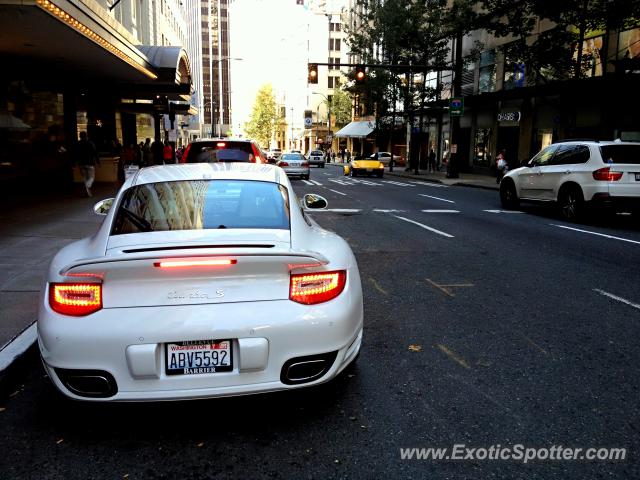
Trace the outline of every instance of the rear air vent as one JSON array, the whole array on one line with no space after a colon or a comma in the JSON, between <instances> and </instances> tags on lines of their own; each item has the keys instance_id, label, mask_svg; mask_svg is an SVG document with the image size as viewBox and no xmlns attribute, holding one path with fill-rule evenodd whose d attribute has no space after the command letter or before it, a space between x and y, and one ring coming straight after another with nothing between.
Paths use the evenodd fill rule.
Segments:
<instances>
[{"instance_id":1,"label":"rear air vent","mask_svg":"<svg viewBox=\"0 0 640 480\"><path fill-rule=\"evenodd\" d=\"M131 253L150 252L157 251L180 250L201 249L224 248L273 248L275 245L265 244L233 244L223 245L217 244L219 245L207 245L185 246L156 247L150 248L143 248L129 249L123 250L123 253Z\"/></svg>"}]
</instances>

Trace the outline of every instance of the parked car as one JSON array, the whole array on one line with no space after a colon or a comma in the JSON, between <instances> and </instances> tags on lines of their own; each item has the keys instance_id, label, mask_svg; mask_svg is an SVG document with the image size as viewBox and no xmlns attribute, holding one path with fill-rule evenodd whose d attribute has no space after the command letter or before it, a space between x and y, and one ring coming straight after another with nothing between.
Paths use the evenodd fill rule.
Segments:
<instances>
[{"instance_id":1,"label":"parked car","mask_svg":"<svg viewBox=\"0 0 640 480\"><path fill-rule=\"evenodd\" d=\"M359 154L355 154L349 165L349 174L353 177L360 175L376 176L382 178L384 174L384 165L378 160L368 158L364 159Z\"/></svg>"},{"instance_id":2,"label":"parked car","mask_svg":"<svg viewBox=\"0 0 640 480\"><path fill-rule=\"evenodd\" d=\"M96 401L140 401L173 400L247 394L304 387L329 381L356 359L362 342L363 300L357 262L348 244L336 234L322 229L305 213L310 209L326 208L327 200L310 193L299 203L290 182L281 169L247 163L197 164L148 167L126 181L115 198L96 203L95 212L107 215L94 236L67 245L54 256L45 280L38 318L38 344L45 369L57 389L72 399Z\"/></svg>"},{"instance_id":3,"label":"parked car","mask_svg":"<svg viewBox=\"0 0 640 480\"><path fill-rule=\"evenodd\" d=\"M518 208L520 201L555 202L558 206L563 217L568 220L577 220L582 216L587 206L611 207L616 210L630 210L640 213L640 143L622 142L576 141L565 141L548 146L519 168L512 170L505 174L500 183L500 196L503 207L513 209Z\"/></svg>"},{"instance_id":4,"label":"parked car","mask_svg":"<svg viewBox=\"0 0 640 480\"><path fill-rule=\"evenodd\" d=\"M392 154L389 152L378 152L378 159L384 166L388 166L392 157ZM401 166L399 165L404 164L403 157L397 155L393 155L393 159L396 166ZM374 153L368 158L374 158Z\"/></svg>"},{"instance_id":5,"label":"parked car","mask_svg":"<svg viewBox=\"0 0 640 480\"><path fill-rule=\"evenodd\" d=\"M325 153L320 150L314 150L310 152L308 156L308 160L310 165L315 165L321 168L325 168Z\"/></svg>"},{"instance_id":6,"label":"parked car","mask_svg":"<svg viewBox=\"0 0 640 480\"><path fill-rule=\"evenodd\" d=\"M190 143L186 148L181 158L179 163L201 163L234 162L268 163L266 156L254 140L240 139L219 138L217 139L206 139L196 140Z\"/></svg>"},{"instance_id":7,"label":"parked car","mask_svg":"<svg viewBox=\"0 0 640 480\"><path fill-rule=\"evenodd\" d=\"M302 179L310 179L310 172L309 161L300 153L289 152L282 155L276 164L284 170L288 176L294 176L299 177Z\"/></svg>"},{"instance_id":8,"label":"parked car","mask_svg":"<svg viewBox=\"0 0 640 480\"><path fill-rule=\"evenodd\" d=\"M280 148L273 148L275 149L271 149L267 154L267 157L268 163L275 164L282 154L282 152Z\"/></svg>"}]
</instances>

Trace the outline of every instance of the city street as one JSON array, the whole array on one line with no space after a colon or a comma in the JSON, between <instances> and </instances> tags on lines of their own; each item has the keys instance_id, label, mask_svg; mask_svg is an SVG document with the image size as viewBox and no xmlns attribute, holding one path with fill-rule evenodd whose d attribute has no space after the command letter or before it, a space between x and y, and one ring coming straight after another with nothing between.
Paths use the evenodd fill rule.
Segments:
<instances>
[{"instance_id":1,"label":"city street","mask_svg":"<svg viewBox=\"0 0 640 480\"><path fill-rule=\"evenodd\" d=\"M235 398L144 404L103 404L72 402L59 395L43 371L36 348L29 349L0 390L0 475L3 479L274 478L424 478L435 479L492 478L563 479L640 478L640 345L640 221L629 215L600 216L581 224L564 223L553 208L524 205L521 211L502 211L498 191L434 183L387 174L384 178L344 177L340 166L328 164L325 169L312 168L310 180L292 180L297 194L316 193L328 198L329 209L310 214L317 223L347 239L357 258L364 291L365 331L360 358L335 381L315 388ZM487 459L401 459L401 448L511 448L519 443L526 448L625 448L627 458L613 461L536 459L528 461Z\"/></svg>"}]
</instances>

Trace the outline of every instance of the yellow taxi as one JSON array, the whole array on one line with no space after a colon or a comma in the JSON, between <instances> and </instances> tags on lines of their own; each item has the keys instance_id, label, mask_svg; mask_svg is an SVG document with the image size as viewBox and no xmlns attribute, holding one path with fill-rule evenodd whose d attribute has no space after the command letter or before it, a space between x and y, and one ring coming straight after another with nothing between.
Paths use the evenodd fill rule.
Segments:
<instances>
[{"instance_id":1,"label":"yellow taxi","mask_svg":"<svg viewBox=\"0 0 640 480\"><path fill-rule=\"evenodd\" d=\"M355 159L350 162L349 167L345 169L345 174L348 174L353 177L360 175L376 176L382 179L384 172L384 164L377 159L369 157L364 159Z\"/></svg>"}]
</instances>

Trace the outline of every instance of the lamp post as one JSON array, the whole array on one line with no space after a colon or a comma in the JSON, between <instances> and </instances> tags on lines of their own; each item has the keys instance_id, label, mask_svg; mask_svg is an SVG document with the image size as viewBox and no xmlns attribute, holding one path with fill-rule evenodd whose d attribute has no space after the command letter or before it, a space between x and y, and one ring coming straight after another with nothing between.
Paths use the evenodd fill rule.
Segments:
<instances>
[{"instance_id":1,"label":"lamp post","mask_svg":"<svg viewBox=\"0 0 640 480\"><path fill-rule=\"evenodd\" d=\"M211 136L214 137L216 136L216 125L215 108L215 104L213 84L213 66L227 60L233 60L242 61L242 58L232 57L227 56L219 59L214 62L210 63L210 88L211 96L210 100L211 116L211 127L212 129ZM220 84L221 76L220 74L218 77L219 84ZM220 118L220 124L222 125L223 118ZM222 98L220 98L220 103L222 103ZM220 87L220 93L222 90Z\"/></svg>"},{"instance_id":2,"label":"lamp post","mask_svg":"<svg viewBox=\"0 0 640 480\"><path fill-rule=\"evenodd\" d=\"M330 123L331 112L330 108L330 104L329 100L327 96L319 92L312 92L312 94L315 94L320 95L325 98L327 107L327 137L332 135ZM319 106L318 109L319 111Z\"/></svg>"}]
</instances>

